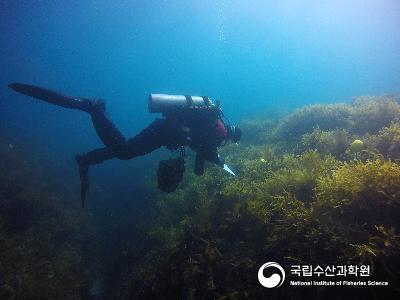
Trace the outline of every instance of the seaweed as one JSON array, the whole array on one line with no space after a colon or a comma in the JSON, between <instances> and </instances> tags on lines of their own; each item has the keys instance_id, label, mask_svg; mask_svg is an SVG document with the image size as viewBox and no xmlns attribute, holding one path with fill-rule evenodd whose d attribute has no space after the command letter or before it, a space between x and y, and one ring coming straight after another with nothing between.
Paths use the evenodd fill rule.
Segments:
<instances>
[{"instance_id":1,"label":"seaweed","mask_svg":"<svg viewBox=\"0 0 400 300\"><path fill-rule=\"evenodd\" d=\"M90 274L86 270L95 264L96 260L90 261L88 256L95 245L84 242L86 235L80 228L92 229L92 224L84 220L79 212L65 206L64 200L51 193L49 188L52 188L50 176L38 157L32 156L32 149L27 145L22 145L15 137L12 143L13 147L9 146L10 140L0 142L0 254L1 258L0 263L1 274L0 285L0 298L5 299L79 299L85 286L90 284Z\"/></svg>"},{"instance_id":2,"label":"seaweed","mask_svg":"<svg viewBox=\"0 0 400 300\"><path fill-rule=\"evenodd\" d=\"M342 165L329 176L319 178L316 189L317 199L313 206L313 212L323 225L340 237L345 242L342 251L347 260L371 265L372 269L378 274L392 282L399 282L400 278L395 274L400 274L400 262L397 257L400 250L400 237L397 233L400 229L400 223L398 217L400 213L400 166L390 161L376 160L364 162L354 161Z\"/></svg>"},{"instance_id":3,"label":"seaweed","mask_svg":"<svg viewBox=\"0 0 400 300\"><path fill-rule=\"evenodd\" d=\"M315 128L311 133L307 133L302 136L302 147L300 147L300 152L308 150L315 149L319 153L323 155L332 155L339 159L346 159L346 151L351 145L350 143L351 137L346 129L339 129L328 131L323 131L319 128Z\"/></svg>"},{"instance_id":4,"label":"seaweed","mask_svg":"<svg viewBox=\"0 0 400 300\"><path fill-rule=\"evenodd\" d=\"M258 268L267 261L277 261L287 270L292 264L315 265L369 264L376 279L390 281L390 286L383 292L377 288L363 289L347 289L345 294L355 298L378 299L399 297L400 265L398 254L400 250L400 153L399 96L387 95L375 97L358 97L353 103L308 105L278 119L269 118L250 120L243 123L244 133L248 132L248 138L238 145L228 145L220 152L239 176L228 177L221 168L209 165L203 176L199 177L187 172L177 190L172 195L155 191L155 183L147 181L144 192L151 200L135 220L130 222L136 228L127 230L132 237L122 242L112 261L106 297L124 299L316 299L321 298L334 299L342 296L343 291L326 288L300 290L287 288L272 291L262 287L256 279ZM3 271L1 296L20 298L27 297L41 299L85 298L80 290L91 286L90 272L80 272L89 265L86 255L80 249L84 235L77 230L83 224L87 225L73 209L49 192L49 185L58 183L37 184L33 179L35 172L43 167L36 161L18 161L14 151L3 143L0 153L4 158L0 167L0 231L1 255L7 259L0 262ZM6 174L11 162L16 167ZM90 234L96 235L96 229L90 228ZM115 226L128 226L120 221ZM21 213L26 217L22 220L17 218ZM189 161L187 170L194 167Z\"/></svg>"},{"instance_id":5,"label":"seaweed","mask_svg":"<svg viewBox=\"0 0 400 300\"><path fill-rule=\"evenodd\" d=\"M392 99L393 98L383 96L374 97L368 96L370 97L358 97L353 101L351 114L352 124L350 131L355 134L362 135L367 133L372 134L377 133L381 128L389 126L393 122L399 120L400 116L400 104Z\"/></svg>"},{"instance_id":6,"label":"seaweed","mask_svg":"<svg viewBox=\"0 0 400 300\"><path fill-rule=\"evenodd\" d=\"M383 156L387 159L390 159L396 161L400 161L400 122L393 122L389 127L385 127L380 130L377 134L368 136L366 140L368 147L371 151L376 150Z\"/></svg>"},{"instance_id":7,"label":"seaweed","mask_svg":"<svg viewBox=\"0 0 400 300\"><path fill-rule=\"evenodd\" d=\"M326 216L331 216L336 224L344 218L348 221L356 222L365 227L367 223L371 228L377 224L384 224L398 227L400 223L386 223L396 220L395 216L399 213L400 195L400 165L389 161L378 160L364 162L358 161L353 161L344 164L337 169L329 176L320 177L316 187L317 201L315 208L321 209L324 207L330 209L327 211L319 214ZM356 209L358 215L353 215ZM335 210L330 210L334 206ZM375 213L379 210L379 214Z\"/></svg>"},{"instance_id":8,"label":"seaweed","mask_svg":"<svg viewBox=\"0 0 400 300\"><path fill-rule=\"evenodd\" d=\"M352 135L361 136L367 134L376 134L381 128L389 126L393 122L399 121L400 115L400 105L396 97L386 96L366 96L355 98L351 104L346 103L326 104L318 104L308 105L297 110L280 120L274 129L270 139L273 138L277 141L286 141L286 147L293 150L305 135L306 140L313 137L307 136L315 131L313 135L319 138L329 138L325 135L320 136L324 132L334 132L343 138L346 132Z\"/></svg>"},{"instance_id":9,"label":"seaweed","mask_svg":"<svg viewBox=\"0 0 400 300\"><path fill-rule=\"evenodd\" d=\"M141 261L132 266L127 295L133 298L234 299L285 298L308 299L316 296L317 291L309 289L300 293L294 289L283 289L275 293L262 288L254 278L258 268L266 261L277 261L286 268L293 264L369 264L377 277L391 281L393 285L382 294L375 288L373 297L381 299L388 295L395 297L399 294L394 285L400 281L399 247L400 167L396 162L398 137L398 97L383 96L358 98L351 104L321 104L304 107L275 122L268 120L245 121L244 128L256 131L243 144L224 147L223 154L237 172L238 178L227 178L218 168L208 168L202 178L186 175L178 194L165 196L159 195L159 216L148 230L156 228L157 238L163 237L164 244L143 255ZM346 293L354 297L371 298L370 290L348 289ZM341 291L321 288L318 292L319 297L332 298L340 296Z\"/></svg>"},{"instance_id":10,"label":"seaweed","mask_svg":"<svg viewBox=\"0 0 400 300\"><path fill-rule=\"evenodd\" d=\"M276 129L275 133L279 139L283 139L290 143L299 141L302 135L312 132L314 129L318 128L324 131L334 130L338 128L343 128L345 129L350 127L352 123L351 117L352 113L352 107L347 104L337 103L339 104L319 104L309 105L297 110L280 121Z\"/></svg>"},{"instance_id":11,"label":"seaweed","mask_svg":"<svg viewBox=\"0 0 400 300\"><path fill-rule=\"evenodd\" d=\"M263 145L269 142L271 137L271 133L276 126L276 121L269 119L249 119L242 121L241 126L240 126L244 134L242 139L241 143L245 145Z\"/></svg>"}]
</instances>

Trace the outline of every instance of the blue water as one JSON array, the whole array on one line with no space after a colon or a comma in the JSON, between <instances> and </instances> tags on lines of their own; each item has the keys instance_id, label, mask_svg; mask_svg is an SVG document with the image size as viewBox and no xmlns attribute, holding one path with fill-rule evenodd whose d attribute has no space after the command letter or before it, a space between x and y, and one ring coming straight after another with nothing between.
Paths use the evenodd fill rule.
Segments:
<instances>
[{"instance_id":1,"label":"blue water","mask_svg":"<svg viewBox=\"0 0 400 300\"><path fill-rule=\"evenodd\" d=\"M49 105L15 93L5 86L11 82L25 82L61 91L67 94L106 99L109 113L127 137L134 135L155 118L147 110L147 97L150 92L161 93L204 95L221 100L226 115L234 122L256 116L269 107L294 108L308 103L349 101L356 95L394 93L400 91L400 1L363 0L351 1L229 1L225 0L171 1L60 1L6 1L0 2L0 98L1 129L33 139L45 149L56 153L65 164L70 173L75 172L73 155L102 146L86 114ZM127 162L112 161L96 169L99 182L103 180L105 185L125 186L133 183L124 183L130 168L147 166L148 158L139 158L123 169ZM115 174L111 179L108 175L111 170Z\"/></svg>"},{"instance_id":2,"label":"blue water","mask_svg":"<svg viewBox=\"0 0 400 300\"><path fill-rule=\"evenodd\" d=\"M1 104L2 118L4 110L8 119L22 121L21 126L27 126L31 120L48 121L58 109L28 101L6 89L5 84L11 81L27 82L50 87L69 93L107 99L109 111L124 131L133 132L151 120L146 110L146 96L151 92L209 95L222 101L225 112L235 120L251 116L260 109L272 105L294 106L313 102L347 100L356 95L399 92L400 83L400 3L396 1L361 0L357 1L203 1L6 1L0 3L1 93L3 100ZM43 129L35 123L35 130Z\"/></svg>"},{"instance_id":3,"label":"blue water","mask_svg":"<svg viewBox=\"0 0 400 300\"><path fill-rule=\"evenodd\" d=\"M257 116L270 107L290 109L311 103L324 102L350 101L354 96L370 94L395 93L400 91L400 1L363 0L351 1L217 1L121 1L14 1L8 0L0 2L0 98L0 126L3 131L34 140L45 150L55 154L65 165L65 176L76 176L73 155L101 146L87 115L30 99L7 88L7 84L14 81L35 84L61 91L67 94L106 99L109 113L127 137L131 137L155 118L147 110L147 97L150 92L181 94L204 95L221 100L225 114L234 122ZM95 168L95 180L112 194L132 186L137 180L132 173L155 165L150 156L127 163L115 160Z\"/></svg>"},{"instance_id":4,"label":"blue water","mask_svg":"<svg viewBox=\"0 0 400 300\"><path fill-rule=\"evenodd\" d=\"M285 111L313 103L349 101L355 96L400 93L400 0L277 1L251 0L156 0L96 0L75 1L53 0L1 0L0 5L0 134L18 137L16 147L26 147L24 141L35 144L35 154L42 153L42 158L64 178L72 178L73 186L68 186L79 202L79 187L78 176L73 156L102 146L87 115L83 113L54 106L18 94L7 88L9 82L22 82L47 87L71 95L106 99L108 112L124 134L130 138L158 116L147 112L147 98L149 93L205 95L221 101L224 112L233 123L263 115L270 107ZM87 211L89 216L100 216L104 222L104 228L99 230L106 246L102 255L110 258L125 238L129 239L134 223L133 214L146 206L146 202L152 201L151 195L141 193L142 179L152 169L154 176L158 159L168 157L167 152L159 151L148 156L129 161L112 160L91 169L91 177L95 192L89 197ZM94 284L93 291L102 289Z\"/></svg>"}]
</instances>

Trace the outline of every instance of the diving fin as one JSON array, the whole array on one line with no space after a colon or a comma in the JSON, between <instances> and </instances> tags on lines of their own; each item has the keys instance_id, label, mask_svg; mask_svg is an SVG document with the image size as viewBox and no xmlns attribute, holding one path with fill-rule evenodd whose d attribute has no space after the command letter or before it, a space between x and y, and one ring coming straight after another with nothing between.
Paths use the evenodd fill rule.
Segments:
<instances>
[{"instance_id":1,"label":"diving fin","mask_svg":"<svg viewBox=\"0 0 400 300\"><path fill-rule=\"evenodd\" d=\"M25 84L19 83L12 83L7 86L19 93L53 104L67 108L74 109L79 109L87 111L90 109L90 100L83 98L64 95L58 92L54 91L44 88L32 85Z\"/></svg>"},{"instance_id":2,"label":"diving fin","mask_svg":"<svg viewBox=\"0 0 400 300\"><path fill-rule=\"evenodd\" d=\"M234 176L236 176L236 174L225 164L224 163L223 168L224 170L230 174Z\"/></svg>"},{"instance_id":3,"label":"diving fin","mask_svg":"<svg viewBox=\"0 0 400 300\"><path fill-rule=\"evenodd\" d=\"M79 170L80 179L81 187L81 194L80 192L81 198L81 205L83 209L84 207L87 193L89 189L89 177L88 173L89 165L83 163L82 160L82 156L80 155L76 155L75 158L78 164Z\"/></svg>"}]
</instances>

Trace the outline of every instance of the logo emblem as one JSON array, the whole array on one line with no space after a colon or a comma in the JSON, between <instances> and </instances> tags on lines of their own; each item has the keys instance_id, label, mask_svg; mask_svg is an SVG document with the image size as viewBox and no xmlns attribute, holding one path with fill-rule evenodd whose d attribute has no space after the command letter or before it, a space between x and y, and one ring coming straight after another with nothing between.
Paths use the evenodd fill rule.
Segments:
<instances>
[{"instance_id":1,"label":"logo emblem","mask_svg":"<svg viewBox=\"0 0 400 300\"><path fill-rule=\"evenodd\" d=\"M278 263L274 262L267 262L261 266L258 272L258 279L261 285L262 285L267 288L272 288L281 286L285 279L285 272L284 270ZM279 272L280 274L274 272L271 276L267 277L265 277L263 271L266 269L274 269L274 270Z\"/></svg>"}]
</instances>

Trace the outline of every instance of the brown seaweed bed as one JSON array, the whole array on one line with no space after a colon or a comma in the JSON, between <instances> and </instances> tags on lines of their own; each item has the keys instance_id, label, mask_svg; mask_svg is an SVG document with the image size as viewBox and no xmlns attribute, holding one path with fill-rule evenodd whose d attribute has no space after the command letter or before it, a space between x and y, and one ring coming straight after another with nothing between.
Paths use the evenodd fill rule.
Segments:
<instances>
[{"instance_id":1,"label":"brown seaweed bed","mask_svg":"<svg viewBox=\"0 0 400 300\"><path fill-rule=\"evenodd\" d=\"M279 118L261 118L242 121L243 140L240 144L223 147L222 154L239 176L235 178L226 176L222 170L210 166L201 178L187 171L178 190L170 195L155 191L154 172L149 172L148 180L139 194L151 199L144 210L128 221L113 226L113 230L124 232L124 240L114 252L109 273L104 275L102 294L90 294L96 269L103 268L97 254L102 240L94 221L69 200L77 196L54 173L50 166L35 156L27 145L14 146L8 137L0 140L0 299L331 299L345 298L364 299L396 299L400 295L400 97L395 95L357 97L352 103L319 104L306 106ZM258 268L267 261L277 261L288 271L291 265L370 265L371 280L388 281L389 287L292 287L287 282L295 279L290 273L281 288L265 289L257 280Z\"/></svg>"}]
</instances>

